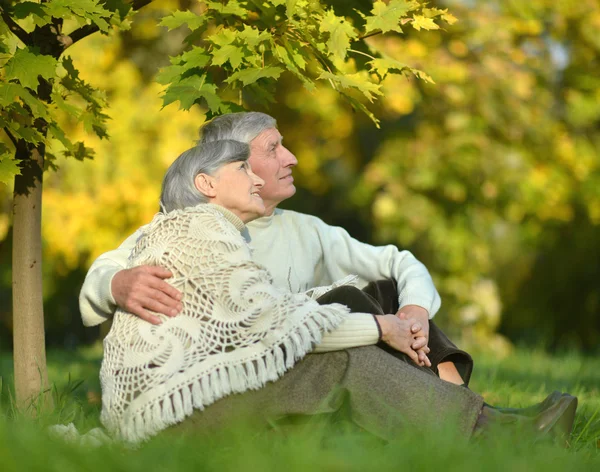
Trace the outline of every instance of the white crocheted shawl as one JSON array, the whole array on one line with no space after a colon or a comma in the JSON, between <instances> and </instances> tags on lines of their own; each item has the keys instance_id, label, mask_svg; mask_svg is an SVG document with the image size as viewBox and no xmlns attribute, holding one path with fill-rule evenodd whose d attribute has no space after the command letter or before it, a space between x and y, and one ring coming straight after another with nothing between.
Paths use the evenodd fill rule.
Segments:
<instances>
[{"instance_id":1,"label":"white crocheted shawl","mask_svg":"<svg viewBox=\"0 0 600 472\"><path fill-rule=\"evenodd\" d=\"M162 325L153 325L118 309L109 334L104 341L104 356L100 373L102 388L102 422L111 433L127 441L139 442L184 419L196 408L200 410L226 395L263 387L267 381L274 381L319 343L323 333L336 327L349 310L341 304L320 306L306 294L285 293L273 286L270 275L266 269L252 261L250 250L240 233L243 223L234 214L217 205L203 204L195 207L156 215L138 240L130 258L129 267L145 264L157 265L170 269L174 276L168 282L183 293L183 311L173 319L162 315ZM319 287L318 294L327 290Z\"/></svg>"}]
</instances>

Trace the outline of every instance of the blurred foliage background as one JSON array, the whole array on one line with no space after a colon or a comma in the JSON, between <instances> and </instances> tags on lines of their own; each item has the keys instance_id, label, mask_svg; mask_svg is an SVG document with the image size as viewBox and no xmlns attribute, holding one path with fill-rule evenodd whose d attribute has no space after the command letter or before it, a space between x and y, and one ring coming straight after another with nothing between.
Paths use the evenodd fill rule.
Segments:
<instances>
[{"instance_id":1,"label":"blurred foliage background","mask_svg":"<svg viewBox=\"0 0 600 472\"><path fill-rule=\"evenodd\" d=\"M459 21L445 30L412 32L381 39L376 36L369 39L410 66L424 70L436 81L434 85L408 78L387 77L384 96L374 110L382 122L379 130L365 117L357 114L331 89L323 88L310 95L293 76L280 78L276 104L266 109L250 105L275 117L289 149L299 158L296 174L297 194L282 207L318 215L330 224L345 226L358 239L376 244L390 243L412 251L430 269L444 303L436 321L466 342L506 353L512 342L542 345L551 350L570 348L596 353L600 344L600 58L600 2L596 0L503 0L449 0L430 3L449 10ZM161 110L161 86L154 81L157 71L184 49L185 32L156 26L166 10L190 8L195 1L159 0L140 10L130 30L109 37L93 35L69 50L84 80L107 92L110 141L85 136L80 123L64 121L74 140L82 139L96 151L95 160L57 162L59 169L46 174L43 209L45 307L47 344L69 348L98 339L98 330L82 328L78 310L78 292L89 265L98 255L115 247L156 212L161 179L168 165L194 142L205 116L199 108L185 113L172 104ZM0 348L10 347L11 319L11 189L2 185L0 193ZM352 14L353 1L330 0L338 13Z\"/></svg>"}]
</instances>

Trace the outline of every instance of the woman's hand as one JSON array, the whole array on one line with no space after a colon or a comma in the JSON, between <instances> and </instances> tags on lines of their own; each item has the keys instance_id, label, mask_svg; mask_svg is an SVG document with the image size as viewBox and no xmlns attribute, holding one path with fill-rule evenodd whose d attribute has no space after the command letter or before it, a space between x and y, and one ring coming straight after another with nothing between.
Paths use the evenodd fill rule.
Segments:
<instances>
[{"instance_id":1,"label":"woman's hand","mask_svg":"<svg viewBox=\"0 0 600 472\"><path fill-rule=\"evenodd\" d=\"M424 366L430 366L431 364L427 356L429 349L426 345L426 340L422 337L416 339L415 333L422 332L422 325L415 319L402 319L394 315L375 315L382 332L382 340L393 348L409 356L417 365Z\"/></svg>"}]
</instances>

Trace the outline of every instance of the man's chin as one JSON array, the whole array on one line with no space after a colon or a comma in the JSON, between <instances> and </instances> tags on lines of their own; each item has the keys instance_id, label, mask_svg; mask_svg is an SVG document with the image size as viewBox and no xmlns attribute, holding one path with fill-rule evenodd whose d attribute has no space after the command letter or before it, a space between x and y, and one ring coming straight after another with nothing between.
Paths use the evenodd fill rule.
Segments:
<instances>
[{"instance_id":1,"label":"man's chin","mask_svg":"<svg viewBox=\"0 0 600 472\"><path fill-rule=\"evenodd\" d=\"M269 206L276 202L275 206L279 205L282 202L293 196L296 192L296 188L294 185L290 185L290 186L283 189L278 189L281 190L272 196L263 194L261 196L266 206Z\"/></svg>"},{"instance_id":2,"label":"man's chin","mask_svg":"<svg viewBox=\"0 0 600 472\"><path fill-rule=\"evenodd\" d=\"M295 186L292 184L291 184L289 189L288 190L289 195L285 198L289 198L295 195L295 194L297 190Z\"/></svg>"}]
</instances>

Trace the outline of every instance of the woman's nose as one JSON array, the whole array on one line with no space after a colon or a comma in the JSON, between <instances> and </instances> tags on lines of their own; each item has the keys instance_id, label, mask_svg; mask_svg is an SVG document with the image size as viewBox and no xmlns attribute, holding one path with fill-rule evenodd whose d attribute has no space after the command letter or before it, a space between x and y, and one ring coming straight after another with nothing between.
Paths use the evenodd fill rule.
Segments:
<instances>
[{"instance_id":1,"label":"woman's nose","mask_svg":"<svg viewBox=\"0 0 600 472\"><path fill-rule=\"evenodd\" d=\"M265 181L253 172L251 172L251 174L253 181L254 186L255 186L260 189L261 188L264 186L265 182Z\"/></svg>"}]
</instances>

